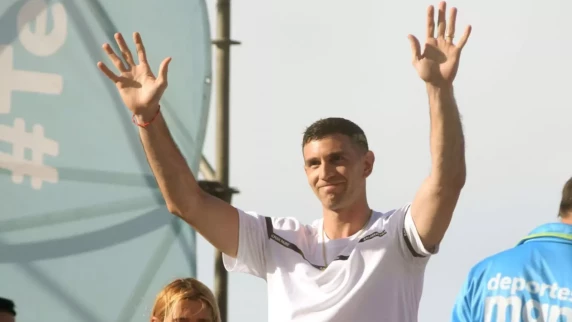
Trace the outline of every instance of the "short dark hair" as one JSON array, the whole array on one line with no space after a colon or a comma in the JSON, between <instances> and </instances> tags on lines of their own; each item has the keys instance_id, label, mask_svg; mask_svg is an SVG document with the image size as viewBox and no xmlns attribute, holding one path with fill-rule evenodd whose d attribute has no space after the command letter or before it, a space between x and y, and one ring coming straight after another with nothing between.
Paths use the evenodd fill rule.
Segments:
<instances>
[{"instance_id":1,"label":"short dark hair","mask_svg":"<svg viewBox=\"0 0 572 322\"><path fill-rule=\"evenodd\" d=\"M8 313L14 316L16 316L15 305L13 301L5 298L1 298L0 296L0 312Z\"/></svg>"},{"instance_id":2,"label":"short dark hair","mask_svg":"<svg viewBox=\"0 0 572 322\"><path fill-rule=\"evenodd\" d=\"M339 134L347 136L357 146L368 152L369 148L366 136L363 130L358 125L351 121L343 118L335 117L331 117L318 120L306 128L303 137L302 148L311 141L320 140L331 135Z\"/></svg>"},{"instance_id":3,"label":"short dark hair","mask_svg":"<svg viewBox=\"0 0 572 322\"><path fill-rule=\"evenodd\" d=\"M570 178L566 183L562 191L562 197L560 205L560 211L559 216L563 218L569 216L572 212L572 178Z\"/></svg>"}]
</instances>

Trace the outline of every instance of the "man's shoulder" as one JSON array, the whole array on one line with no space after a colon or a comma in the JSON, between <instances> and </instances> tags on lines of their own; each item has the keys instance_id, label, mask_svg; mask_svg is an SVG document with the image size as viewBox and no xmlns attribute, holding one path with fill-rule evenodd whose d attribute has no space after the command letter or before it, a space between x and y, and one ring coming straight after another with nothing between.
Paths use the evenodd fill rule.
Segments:
<instances>
[{"instance_id":1,"label":"man's shoulder","mask_svg":"<svg viewBox=\"0 0 572 322\"><path fill-rule=\"evenodd\" d=\"M303 223L298 219L294 217L280 217L266 216L262 213L254 211L247 211L239 209L240 217L244 221L244 225L256 225L259 229L264 230L264 234L269 238L274 235L294 241L300 238L307 238L316 235L316 228L310 225L307 225Z\"/></svg>"},{"instance_id":2,"label":"man's shoulder","mask_svg":"<svg viewBox=\"0 0 572 322\"><path fill-rule=\"evenodd\" d=\"M512 270L519 267L521 263L525 258L524 254L522 253L523 249L516 247L512 248L506 249L486 257L477 262L471 269L469 273L469 279L479 280L488 276L488 275L500 273L507 270Z\"/></svg>"},{"instance_id":3,"label":"man's shoulder","mask_svg":"<svg viewBox=\"0 0 572 322\"><path fill-rule=\"evenodd\" d=\"M278 233L279 232L305 233L311 232L315 230L313 226L302 223L300 220L294 217L279 217L265 216L256 212L248 211L243 212L248 215L256 217L260 220L264 220L271 230Z\"/></svg>"},{"instance_id":4,"label":"man's shoulder","mask_svg":"<svg viewBox=\"0 0 572 322\"><path fill-rule=\"evenodd\" d=\"M389 210L385 211L375 211L373 212L373 216L384 221L387 221L402 220L408 212L411 205L412 204L408 203L398 208L393 208Z\"/></svg>"},{"instance_id":5,"label":"man's shoulder","mask_svg":"<svg viewBox=\"0 0 572 322\"><path fill-rule=\"evenodd\" d=\"M484 258L474 265L471 270L475 275L484 274L489 271L507 270L511 268L515 270L520 267L521 268L533 262L546 259L550 253L544 251L550 245L541 241L543 240L530 241L528 237L523 240L513 247L507 248ZM535 230L531 233L534 237L534 232L538 230ZM540 226L538 229L544 226Z\"/></svg>"},{"instance_id":6,"label":"man's shoulder","mask_svg":"<svg viewBox=\"0 0 572 322\"><path fill-rule=\"evenodd\" d=\"M271 221L273 225L276 229L289 230L293 230L295 231L305 229L310 226L303 223L298 219L294 217L270 217Z\"/></svg>"}]
</instances>

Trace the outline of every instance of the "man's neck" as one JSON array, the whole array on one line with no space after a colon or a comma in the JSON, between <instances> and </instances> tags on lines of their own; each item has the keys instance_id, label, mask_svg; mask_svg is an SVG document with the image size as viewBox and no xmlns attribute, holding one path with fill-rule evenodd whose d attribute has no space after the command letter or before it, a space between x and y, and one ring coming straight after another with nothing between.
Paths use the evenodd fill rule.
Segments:
<instances>
[{"instance_id":1,"label":"man's neck","mask_svg":"<svg viewBox=\"0 0 572 322\"><path fill-rule=\"evenodd\" d=\"M370 218L371 210L366 201L343 209L335 210L324 209L323 213L324 225L323 229L329 239L333 239L346 238L356 233L364 227L369 219Z\"/></svg>"},{"instance_id":2,"label":"man's neck","mask_svg":"<svg viewBox=\"0 0 572 322\"><path fill-rule=\"evenodd\" d=\"M569 213L567 214L561 218L561 221L562 223L572 225L572 213Z\"/></svg>"}]
</instances>

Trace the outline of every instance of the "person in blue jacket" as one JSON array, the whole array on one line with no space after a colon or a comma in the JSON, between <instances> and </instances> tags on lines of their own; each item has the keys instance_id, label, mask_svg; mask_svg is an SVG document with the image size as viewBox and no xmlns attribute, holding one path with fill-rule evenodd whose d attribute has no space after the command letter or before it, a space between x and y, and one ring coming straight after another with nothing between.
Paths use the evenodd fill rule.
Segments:
<instances>
[{"instance_id":1,"label":"person in blue jacket","mask_svg":"<svg viewBox=\"0 0 572 322\"><path fill-rule=\"evenodd\" d=\"M559 214L561 222L544 224L536 228L515 247L484 259L472 268L455 303L452 316L452 322L518 322L522 321L533 322L572 322L572 178L564 185Z\"/></svg>"}]
</instances>

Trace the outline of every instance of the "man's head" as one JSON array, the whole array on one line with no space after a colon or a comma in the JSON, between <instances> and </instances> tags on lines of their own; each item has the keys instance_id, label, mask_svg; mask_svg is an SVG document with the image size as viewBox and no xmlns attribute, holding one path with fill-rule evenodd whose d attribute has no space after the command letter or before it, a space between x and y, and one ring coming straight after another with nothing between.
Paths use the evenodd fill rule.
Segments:
<instances>
[{"instance_id":1,"label":"man's head","mask_svg":"<svg viewBox=\"0 0 572 322\"><path fill-rule=\"evenodd\" d=\"M365 180L372 172L374 161L374 154L369 149L366 137L362 129L354 123L346 119L340 118L327 118L316 121L308 127L304 133L302 143L305 169L308 181L313 190L320 200L325 208L333 210L338 210L352 205L360 200L365 200Z\"/></svg>"},{"instance_id":2,"label":"man's head","mask_svg":"<svg viewBox=\"0 0 572 322\"><path fill-rule=\"evenodd\" d=\"M220 313L218 305L214 296L208 287L194 278L176 279L162 289L157 296L152 311L151 318L151 322L174 322L178 321L199 322L220 322Z\"/></svg>"},{"instance_id":3,"label":"man's head","mask_svg":"<svg viewBox=\"0 0 572 322\"><path fill-rule=\"evenodd\" d=\"M570 178L564 186L564 187L562 191L562 199L561 199L559 215L562 219L572 221L572 178Z\"/></svg>"},{"instance_id":4,"label":"man's head","mask_svg":"<svg viewBox=\"0 0 572 322\"><path fill-rule=\"evenodd\" d=\"M15 322L15 317L16 315L14 302L8 299L2 298L0 298L0 322Z\"/></svg>"}]
</instances>

